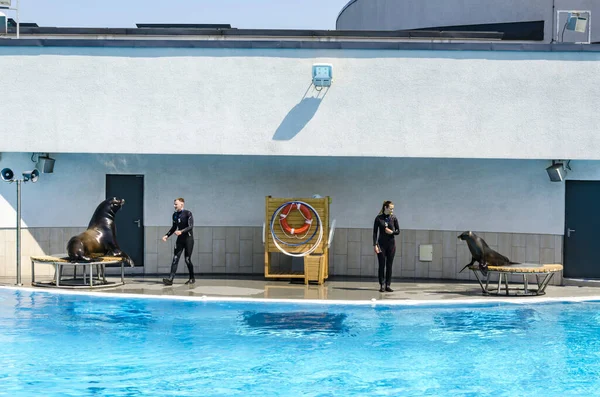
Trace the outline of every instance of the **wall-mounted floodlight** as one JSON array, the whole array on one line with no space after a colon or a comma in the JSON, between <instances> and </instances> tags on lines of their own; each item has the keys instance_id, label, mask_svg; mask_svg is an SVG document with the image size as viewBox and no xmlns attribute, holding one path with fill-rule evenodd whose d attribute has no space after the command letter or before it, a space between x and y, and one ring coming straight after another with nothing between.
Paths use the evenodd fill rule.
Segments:
<instances>
[{"instance_id":1,"label":"wall-mounted floodlight","mask_svg":"<svg viewBox=\"0 0 600 397\"><path fill-rule=\"evenodd\" d=\"M13 171L9 168L5 168L0 171L0 176L3 181L11 183L16 181L17 187L17 208L16 248L17 252L16 256L17 278L17 285L21 286L21 234L21 182L29 182L36 183L40 174L38 170L34 168L33 170L24 172L22 174L24 179L16 179Z\"/></svg>"},{"instance_id":2,"label":"wall-mounted floodlight","mask_svg":"<svg viewBox=\"0 0 600 397\"><path fill-rule=\"evenodd\" d=\"M313 64L312 69L312 77L313 83L318 90L322 89L322 87L327 87L331 86L332 80L333 79L332 72L333 66L330 64Z\"/></svg>"},{"instance_id":3,"label":"wall-mounted floodlight","mask_svg":"<svg viewBox=\"0 0 600 397\"><path fill-rule=\"evenodd\" d=\"M571 169L567 161L567 167L562 161L553 160L552 165L547 168L546 169L551 182L560 182L564 181L567 174L567 169Z\"/></svg>"},{"instance_id":4,"label":"wall-mounted floodlight","mask_svg":"<svg viewBox=\"0 0 600 397\"><path fill-rule=\"evenodd\" d=\"M587 16L583 15L578 12L569 13L566 28L567 30L585 33L587 25L588 20Z\"/></svg>"},{"instance_id":5,"label":"wall-mounted floodlight","mask_svg":"<svg viewBox=\"0 0 600 397\"><path fill-rule=\"evenodd\" d=\"M567 42L574 42L580 44L587 44L591 43L591 10L557 10L555 18L556 24L556 41L564 42L564 37L566 30L578 33L572 34L567 38ZM561 20L561 14L563 16L564 24ZM587 30L587 35L585 34Z\"/></svg>"},{"instance_id":6,"label":"wall-mounted floodlight","mask_svg":"<svg viewBox=\"0 0 600 397\"><path fill-rule=\"evenodd\" d=\"M53 173L54 163L55 163L55 159L51 158L47 152L46 154L42 155L38 155L35 168L39 170L42 173ZM33 160L34 154L33 156L32 154L32 162Z\"/></svg>"}]
</instances>

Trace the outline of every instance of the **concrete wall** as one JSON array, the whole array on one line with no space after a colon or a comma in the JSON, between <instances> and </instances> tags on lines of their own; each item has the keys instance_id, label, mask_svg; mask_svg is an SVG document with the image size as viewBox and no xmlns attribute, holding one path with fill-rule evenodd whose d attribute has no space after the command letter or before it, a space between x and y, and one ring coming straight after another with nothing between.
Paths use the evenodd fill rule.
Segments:
<instances>
[{"instance_id":1,"label":"concrete wall","mask_svg":"<svg viewBox=\"0 0 600 397\"><path fill-rule=\"evenodd\" d=\"M418 1L408 0L351 0L339 14L336 24L337 30L402 30L460 25L500 23L544 20L544 42L549 43L553 37L560 42L563 36L557 33L556 10L590 10L592 15L592 42L600 41L600 30L594 27L598 24L594 18L600 11L600 3L594 0L530 0L526 1L512 0L497 1L493 0L422 0ZM564 35L564 42L587 41L588 33L577 33L567 31ZM559 33L566 21L566 13L561 13L558 17Z\"/></svg>"},{"instance_id":2,"label":"concrete wall","mask_svg":"<svg viewBox=\"0 0 600 397\"><path fill-rule=\"evenodd\" d=\"M0 67L6 77L2 87L6 99L0 109L0 119L9 120L0 131L0 152L167 153L254 155L541 159L600 159L600 114L596 108L600 98L599 52L450 51L271 49L0 47ZM311 65L317 61L334 64L334 86L319 93L311 88Z\"/></svg>"}]
</instances>

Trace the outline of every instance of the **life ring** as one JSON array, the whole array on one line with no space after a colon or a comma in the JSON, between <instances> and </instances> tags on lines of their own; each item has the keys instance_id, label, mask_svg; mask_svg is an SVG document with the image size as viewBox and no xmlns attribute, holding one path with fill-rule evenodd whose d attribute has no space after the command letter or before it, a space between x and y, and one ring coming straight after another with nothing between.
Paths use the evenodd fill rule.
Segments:
<instances>
[{"instance_id":1,"label":"life ring","mask_svg":"<svg viewBox=\"0 0 600 397\"><path fill-rule=\"evenodd\" d=\"M312 223L312 214L308 207L296 202L292 202L283 208L280 213L280 224L285 233L291 235L299 235L303 234L308 231ZM295 209L301 212L301 213L305 219L305 223L301 227L297 228L293 228L288 224L287 219L288 214L293 210L291 209Z\"/></svg>"}]
</instances>

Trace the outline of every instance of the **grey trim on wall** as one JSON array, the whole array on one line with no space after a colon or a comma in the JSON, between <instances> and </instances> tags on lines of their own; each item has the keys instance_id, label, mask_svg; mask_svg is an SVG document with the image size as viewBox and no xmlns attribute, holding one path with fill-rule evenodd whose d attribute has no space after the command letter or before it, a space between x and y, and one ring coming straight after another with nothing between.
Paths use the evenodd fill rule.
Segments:
<instances>
[{"instance_id":1,"label":"grey trim on wall","mask_svg":"<svg viewBox=\"0 0 600 397\"><path fill-rule=\"evenodd\" d=\"M162 39L154 40L118 39L56 39L24 38L19 40L11 39L0 39L0 47L65 47L152 48L186 48L259 49L302 49L355 50L423 50L456 51L506 51L529 52L600 52L600 45L594 44L561 44L511 43L494 42L490 43L447 43L425 42L379 42L357 41L329 41L325 42L296 40L245 40L241 41L233 40L168 40Z\"/></svg>"}]
</instances>

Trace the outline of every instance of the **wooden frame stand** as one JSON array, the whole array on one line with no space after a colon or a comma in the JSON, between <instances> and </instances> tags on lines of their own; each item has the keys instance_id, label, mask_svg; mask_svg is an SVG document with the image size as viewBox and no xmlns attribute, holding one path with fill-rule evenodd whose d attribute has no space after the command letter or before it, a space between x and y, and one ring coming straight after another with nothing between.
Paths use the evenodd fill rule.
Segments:
<instances>
[{"instance_id":1,"label":"wooden frame stand","mask_svg":"<svg viewBox=\"0 0 600 397\"><path fill-rule=\"evenodd\" d=\"M266 210L264 234L265 260L265 278L272 279L304 279L306 285L311 281L315 281L319 284L323 284L324 280L328 278L329 256L329 250L328 241L330 229L329 209L330 197L318 198L275 198L266 196ZM282 253L275 244L270 224L273 220L273 232L277 238L286 243L297 244L311 236L319 225L313 214L313 222L305 238L301 239L286 235L280 228L279 217L272 219L274 214L284 203L298 201L307 203L315 209L322 223L323 236L319 244L312 253L304 257L304 271L290 271L284 272L271 270L271 253ZM290 246L279 243L286 251L296 254L304 253L311 249L317 241L319 231L308 243L297 246ZM287 218L289 225L300 225L304 224L304 219L299 211L291 211Z\"/></svg>"}]
</instances>

